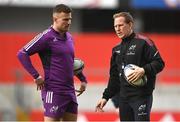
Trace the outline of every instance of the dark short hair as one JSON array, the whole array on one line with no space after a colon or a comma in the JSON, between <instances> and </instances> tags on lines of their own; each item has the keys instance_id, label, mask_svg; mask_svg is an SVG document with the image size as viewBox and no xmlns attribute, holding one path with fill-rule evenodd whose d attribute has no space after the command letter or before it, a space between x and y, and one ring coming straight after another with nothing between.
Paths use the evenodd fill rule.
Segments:
<instances>
[{"instance_id":1,"label":"dark short hair","mask_svg":"<svg viewBox=\"0 0 180 122\"><path fill-rule=\"evenodd\" d=\"M118 17L124 17L125 18L125 22L128 23L132 22L133 24L134 22L134 20L132 16L129 12L120 12L113 15L113 17L114 19Z\"/></svg>"},{"instance_id":2,"label":"dark short hair","mask_svg":"<svg viewBox=\"0 0 180 122\"><path fill-rule=\"evenodd\" d=\"M67 13L71 13L72 11L72 9L68 6L64 4L60 4L56 5L53 9L53 13L58 13L62 12Z\"/></svg>"}]
</instances>

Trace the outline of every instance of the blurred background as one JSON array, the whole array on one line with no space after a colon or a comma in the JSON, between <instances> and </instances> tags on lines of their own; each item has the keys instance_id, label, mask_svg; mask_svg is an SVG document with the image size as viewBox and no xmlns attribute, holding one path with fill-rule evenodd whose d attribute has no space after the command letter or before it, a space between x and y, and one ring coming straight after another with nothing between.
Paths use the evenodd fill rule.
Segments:
<instances>
[{"instance_id":1,"label":"blurred background","mask_svg":"<svg viewBox=\"0 0 180 122\"><path fill-rule=\"evenodd\" d=\"M85 63L84 73L85 73L89 82L88 87L85 93L78 97L79 107L79 112L78 121L86 122L93 121L118 121L118 114L110 100L105 108L105 113L95 113L95 107L98 100L102 97L102 93L107 84L109 75L109 67L112 47L121 41L114 32L112 17L114 13L122 11L127 11L131 13L135 19L135 31L143 34L151 38L155 43L165 61L166 65L165 69L157 76L156 88L154 91L154 99L151 120L164 122L165 121L180 121L180 62L179 54L180 50L180 0L0 0L0 121L39 121L43 120L43 109L40 97L40 91L36 91L36 87L31 76L24 70L18 61L16 55L17 51L34 37L35 35L49 27L52 23L52 9L56 4L63 3L69 5L73 10L73 20L70 32L71 32L74 38L75 42L76 57L81 58ZM37 70L43 75L42 65L37 55L33 55L31 59ZM75 83L77 89L80 83L75 77Z\"/></svg>"}]
</instances>

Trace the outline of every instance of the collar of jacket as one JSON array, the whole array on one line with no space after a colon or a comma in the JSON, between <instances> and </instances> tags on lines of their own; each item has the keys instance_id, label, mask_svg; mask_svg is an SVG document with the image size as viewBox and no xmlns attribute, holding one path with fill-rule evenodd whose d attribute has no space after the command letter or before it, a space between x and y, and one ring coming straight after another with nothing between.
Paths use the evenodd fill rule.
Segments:
<instances>
[{"instance_id":1,"label":"collar of jacket","mask_svg":"<svg viewBox=\"0 0 180 122\"><path fill-rule=\"evenodd\" d=\"M134 32L127 37L121 40L124 42L127 42L134 38L135 37L135 33Z\"/></svg>"}]
</instances>

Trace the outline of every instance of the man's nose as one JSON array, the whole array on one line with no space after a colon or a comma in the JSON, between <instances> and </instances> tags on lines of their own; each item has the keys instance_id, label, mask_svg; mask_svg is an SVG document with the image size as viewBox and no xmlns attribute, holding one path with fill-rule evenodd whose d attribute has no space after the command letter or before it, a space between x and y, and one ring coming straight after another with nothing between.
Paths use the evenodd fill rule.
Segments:
<instances>
[{"instance_id":1,"label":"man's nose","mask_svg":"<svg viewBox=\"0 0 180 122\"><path fill-rule=\"evenodd\" d=\"M71 20L70 21L69 19L68 24L71 24Z\"/></svg>"},{"instance_id":2,"label":"man's nose","mask_svg":"<svg viewBox=\"0 0 180 122\"><path fill-rule=\"evenodd\" d=\"M117 30L119 33L120 29L121 28L116 28L116 32Z\"/></svg>"}]
</instances>

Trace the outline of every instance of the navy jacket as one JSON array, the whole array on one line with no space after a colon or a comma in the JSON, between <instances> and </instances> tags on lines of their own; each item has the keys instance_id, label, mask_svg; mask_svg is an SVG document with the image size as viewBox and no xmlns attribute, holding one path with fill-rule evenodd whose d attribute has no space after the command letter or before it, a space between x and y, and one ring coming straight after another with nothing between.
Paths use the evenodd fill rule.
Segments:
<instances>
[{"instance_id":1,"label":"navy jacket","mask_svg":"<svg viewBox=\"0 0 180 122\"><path fill-rule=\"evenodd\" d=\"M123 100L134 100L139 99L139 98L144 96L151 95L155 86L156 75L163 69L165 65L163 60L160 55L153 41L146 37L139 34L132 33L129 37L123 39L122 42L113 48L112 53L110 71L110 76L107 88L104 90L103 97L107 100L112 97L116 94L120 92L120 98ZM123 71L122 67L127 65L128 64L134 64L140 67L143 67L145 71L145 75L147 76L147 84L141 87L136 87L129 84L124 77Z\"/></svg>"}]
</instances>

